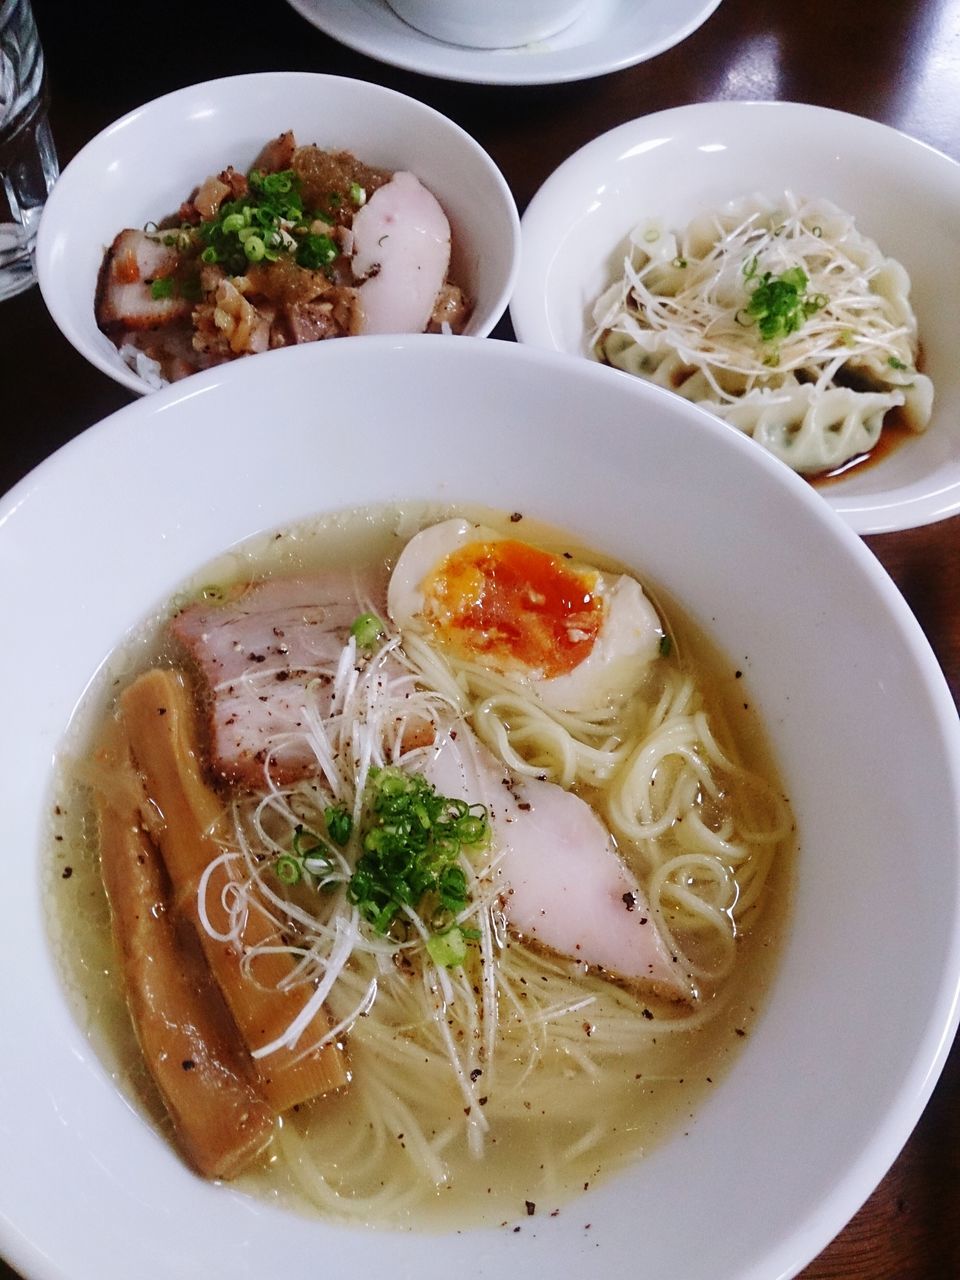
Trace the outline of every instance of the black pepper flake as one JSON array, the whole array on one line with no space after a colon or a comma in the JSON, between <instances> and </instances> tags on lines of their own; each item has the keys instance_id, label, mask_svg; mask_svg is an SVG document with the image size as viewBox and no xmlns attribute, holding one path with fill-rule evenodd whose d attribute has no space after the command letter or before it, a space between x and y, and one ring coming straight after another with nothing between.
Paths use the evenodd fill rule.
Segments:
<instances>
[{"instance_id":1,"label":"black pepper flake","mask_svg":"<svg viewBox=\"0 0 960 1280\"><path fill-rule=\"evenodd\" d=\"M283 670L276 672L275 678L277 682L281 682L286 681L289 677L290 672Z\"/></svg>"},{"instance_id":2,"label":"black pepper flake","mask_svg":"<svg viewBox=\"0 0 960 1280\"><path fill-rule=\"evenodd\" d=\"M527 802L520 802L517 806L520 811L528 812L532 809L532 805Z\"/></svg>"},{"instance_id":3,"label":"black pepper flake","mask_svg":"<svg viewBox=\"0 0 960 1280\"><path fill-rule=\"evenodd\" d=\"M513 1233L519 1233L521 1229L522 1228L518 1225L513 1228Z\"/></svg>"},{"instance_id":4,"label":"black pepper flake","mask_svg":"<svg viewBox=\"0 0 960 1280\"><path fill-rule=\"evenodd\" d=\"M644 1008L642 1011L642 1015L645 1019L649 1020L653 1020L654 1016L653 1012L648 1008Z\"/></svg>"},{"instance_id":5,"label":"black pepper flake","mask_svg":"<svg viewBox=\"0 0 960 1280\"><path fill-rule=\"evenodd\" d=\"M479 1106L485 1106L488 1101L488 1096L483 1096L478 1099Z\"/></svg>"},{"instance_id":6,"label":"black pepper flake","mask_svg":"<svg viewBox=\"0 0 960 1280\"><path fill-rule=\"evenodd\" d=\"M737 679L741 679L743 674L744 673L740 670L736 670L735 673L735 678Z\"/></svg>"},{"instance_id":7,"label":"black pepper flake","mask_svg":"<svg viewBox=\"0 0 960 1280\"><path fill-rule=\"evenodd\" d=\"M161 716L165 715L167 712L167 707L158 707L157 710L158 715Z\"/></svg>"},{"instance_id":8,"label":"black pepper flake","mask_svg":"<svg viewBox=\"0 0 960 1280\"><path fill-rule=\"evenodd\" d=\"M515 512L510 515L510 522L515 523L521 521L523 517L522 514L523 513Z\"/></svg>"},{"instance_id":9,"label":"black pepper flake","mask_svg":"<svg viewBox=\"0 0 960 1280\"><path fill-rule=\"evenodd\" d=\"M528 1216L532 1216L535 1214L536 1206L534 1202L527 1200L525 1204L526 1211Z\"/></svg>"},{"instance_id":10,"label":"black pepper flake","mask_svg":"<svg viewBox=\"0 0 960 1280\"><path fill-rule=\"evenodd\" d=\"M182 1061L182 1069L185 1071L189 1071L194 1069L196 1065L194 1060L190 1059L186 1059Z\"/></svg>"},{"instance_id":11,"label":"black pepper flake","mask_svg":"<svg viewBox=\"0 0 960 1280\"><path fill-rule=\"evenodd\" d=\"M63 879L69 879L73 873L73 869L69 866L63 867L62 876Z\"/></svg>"},{"instance_id":12,"label":"black pepper flake","mask_svg":"<svg viewBox=\"0 0 960 1280\"><path fill-rule=\"evenodd\" d=\"M742 1028L735 1028L735 1034L739 1037L745 1037L746 1031Z\"/></svg>"},{"instance_id":13,"label":"black pepper flake","mask_svg":"<svg viewBox=\"0 0 960 1280\"><path fill-rule=\"evenodd\" d=\"M640 917L639 922L640 925L645 925L649 922L647 917Z\"/></svg>"},{"instance_id":14,"label":"black pepper flake","mask_svg":"<svg viewBox=\"0 0 960 1280\"><path fill-rule=\"evenodd\" d=\"M622 895L622 900L628 912L631 912L635 910L637 903L637 895L633 892L627 892Z\"/></svg>"},{"instance_id":15,"label":"black pepper flake","mask_svg":"<svg viewBox=\"0 0 960 1280\"><path fill-rule=\"evenodd\" d=\"M470 1080L475 1083L480 1077L483 1073L481 1068L474 1068L470 1073Z\"/></svg>"}]
</instances>

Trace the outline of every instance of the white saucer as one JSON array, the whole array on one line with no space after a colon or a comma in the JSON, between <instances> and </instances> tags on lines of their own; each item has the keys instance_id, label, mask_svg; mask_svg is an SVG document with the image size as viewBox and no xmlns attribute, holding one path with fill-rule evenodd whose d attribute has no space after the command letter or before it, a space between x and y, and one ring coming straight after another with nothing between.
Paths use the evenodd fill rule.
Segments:
<instances>
[{"instance_id":1,"label":"white saucer","mask_svg":"<svg viewBox=\"0 0 960 1280\"><path fill-rule=\"evenodd\" d=\"M679 43L705 22L721 0L593 0L586 13L563 32L548 40L509 50L479 50L447 44L426 36L405 23L381 0L288 0L292 7L310 23L347 46L389 64L446 79L488 84L537 84L566 82L594 77L647 60Z\"/></svg>"}]
</instances>

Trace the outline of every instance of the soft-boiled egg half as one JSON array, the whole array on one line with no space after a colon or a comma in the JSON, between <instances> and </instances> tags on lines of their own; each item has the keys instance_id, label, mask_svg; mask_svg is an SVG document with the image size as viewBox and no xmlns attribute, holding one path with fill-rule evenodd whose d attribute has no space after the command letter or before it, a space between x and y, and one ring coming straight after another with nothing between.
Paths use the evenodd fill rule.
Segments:
<instances>
[{"instance_id":1,"label":"soft-boiled egg half","mask_svg":"<svg viewBox=\"0 0 960 1280\"><path fill-rule=\"evenodd\" d=\"M450 655L514 677L533 688L543 704L556 710L585 711L633 693L640 686L650 662L658 656L663 632L657 613L637 582L627 575L614 575L456 517L424 529L410 540L398 559L388 587L388 610L400 631L413 629L425 634Z\"/></svg>"}]
</instances>

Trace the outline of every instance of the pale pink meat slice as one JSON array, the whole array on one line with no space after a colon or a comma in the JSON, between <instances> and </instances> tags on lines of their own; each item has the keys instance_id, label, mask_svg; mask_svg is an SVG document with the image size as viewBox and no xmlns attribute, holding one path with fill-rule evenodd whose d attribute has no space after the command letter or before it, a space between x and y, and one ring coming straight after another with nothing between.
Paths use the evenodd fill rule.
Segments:
<instances>
[{"instance_id":1,"label":"pale pink meat slice","mask_svg":"<svg viewBox=\"0 0 960 1280\"><path fill-rule=\"evenodd\" d=\"M138 230L126 229L118 234L105 257L98 280L95 303L97 324L107 334L116 329L139 330L162 327L190 314L192 304L178 294L160 298L153 298L152 281L172 276L180 263L176 247L164 245L159 239Z\"/></svg>"},{"instance_id":2,"label":"pale pink meat slice","mask_svg":"<svg viewBox=\"0 0 960 1280\"><path fill-rule=\"evenodd\" d=\"M321 715L328 713L334 677L352 622L367 610L382 616L385 610L385 575L344 571L273 579L252 585L223 605L200 603L187 607L171 621L171 631L192 656L206 684L210 702L209 737L213 768L225 778L255 788L264 784L264 761L271 757L271 776L278 782L290 782L317 772L317 761L304 734L304 710L308 685L315 681L313 695Z\"/></svg>"},{"instance_id":3,"label":"pale pink meat slice","mask_svg":"<svg viewBox=\"0 0 960 1280\"><path fill-rule=\"evenodd\" d=\"M419 333L427 328L448 269L450 258L450 229L448 219L436 198L409 172L400 171L386 184L378 188L354 217L352 228L354 254L351 266L356 277L367 277L357 291L357 301L361 314L357 328L360 333Z\"/></svg>"},{"instance_id":4,"label":"pale pink meat slice","mask_svg":"<svg viewBox=\"0 0 960 1280\"><path fill-rule=\"evenodd\" d=\"M642 889L617 852L612 837L590 807L577 796L550 782L513 776L465 726L457 726L456 737L446 737L423 772L441 794L487 805L494 833L494 849L503 852L497 868L503 883L502 898L508 923L516 933L554 951L622 978L649 986L670 999L690 999L690 985L657 928Z\"/></svg>"}]
</instances>

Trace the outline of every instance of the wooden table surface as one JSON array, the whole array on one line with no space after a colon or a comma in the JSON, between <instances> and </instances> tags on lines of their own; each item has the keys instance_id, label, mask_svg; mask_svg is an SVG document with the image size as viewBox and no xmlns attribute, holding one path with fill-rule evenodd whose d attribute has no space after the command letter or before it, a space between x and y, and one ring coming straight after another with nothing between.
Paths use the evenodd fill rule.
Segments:
<instances>
[{"instance_id":1,"label":"wooden table surface","mask_svg":"<svg viewBox=\"0 0 960 1280\"><path fill-rule=\"evenodd\" d=\"M60 0L33 0L48 63L53 131L64 163L96 132L129 109L179 86L226 74L281 68L336 73L382 83L425 101L456 120L488 149L509 181L521 212L549 173L578 147L619 123L656 110L710 99L785 99L837 108L888 123L960 160L960 0L807 0L790 4L725 0L700 29L677 47L633 68L565 86L496 87L448 82L399 70L351 52L311 26L280 0L254 7L171 0L150 8L91 0L75 7ZM802 1274L805 1280L948 1280L960 1277L960 1050L955 1046L932 1100L893 1168L847 1228ZM82 360L54 327L36 289L0 304L0 369L3 391L0 493L67 440L133 397ZM945 671L955 698L960 686L960 517L924 528L866 539L914 609ZM891 199L909 198L891 177ZM495 336L513 337L505 316ZM0 1280L14 1277L0 1260Z\"/></svg>"}]
</instances>

